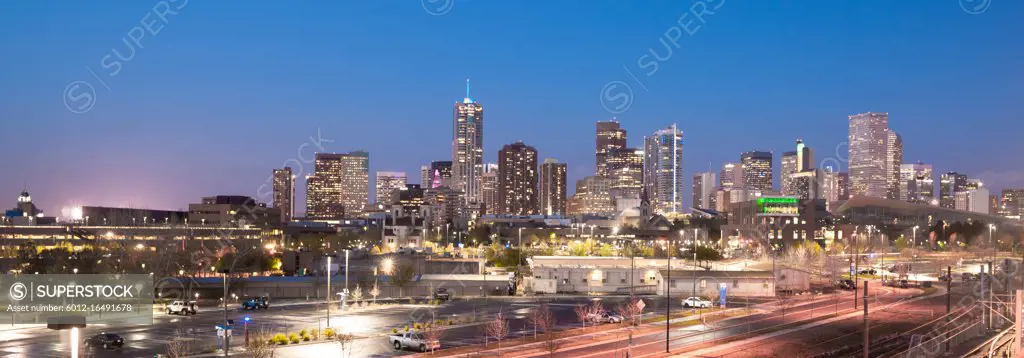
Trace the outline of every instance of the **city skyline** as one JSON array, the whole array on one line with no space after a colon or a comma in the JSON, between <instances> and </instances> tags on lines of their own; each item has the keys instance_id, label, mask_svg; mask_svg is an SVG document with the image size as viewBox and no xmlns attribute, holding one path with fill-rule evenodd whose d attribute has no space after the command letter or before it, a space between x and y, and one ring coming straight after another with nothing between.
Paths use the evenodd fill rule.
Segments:
<instances>
[{"instance_id":1,"label":"city skyline","mask_svg":"<svg viewBox=\"0 0 1024 358\"><path fill-rule=\"evenodd\" d=\"M612 114L600 105L599 91L606 82L626 79L621 67L634 64L649 49L665 53L658 39L687 6L615 4L579 12L584 21L615 18L623 23L607 29L587 25L567 32L560 26L510 36L489 25L501 13L518 14L542 23L551 15L508 4L462 3L444 16L427 15L417 3L392 15L430 29L393 44L399 55L453 52L459 45L428 40L472 24L482 28L478 34L459 33L478 43L497 36L499 45L486 45L478 57L442 64L431 55L418 64L357 57L377 49L370 42L349 38L338 40L358 51L339 57L342 46L327 46L301 62L303 77L318 68L330 79L354 75L347 90L333 90L277 72L266 87L235 95L225 89L254 84L249 73L224 69L287 68L281 57L245 60L223 48L200 46L204 52L181 52L182 45L214 32L203 21L230 11L222 4L186 7L166 24L160 34L146 38L135 59L123 62L123 72L107 80L108 92L82 66L104 71L96 62L113 47L124 53L123 33L137 24L145 4L107 12L102 4L75 4L45 11L26 4L21 18L7 24L26 34L60 34L51 46L61 50L60 63L31 64L16 56L2 60L8 68L21 68L5 78L7 122L0 134L0 148L12 154L0 190L13 196L26 186L48 214L73 204L179 209L205 195L237 194L272 201L258 194L271 169L291 165L300 179L309 174L313 163L298 167L288 159L311 158L314 152L341 153L362 149L375 156L368 171L416 171L423 163L450 159L451 103L459 100L463 80L473 78L473 96L489 108L483 163L495 163L499 146L520 139L536 147L539 155L567 162L569 184L593 173L593 122L615 118L632 137L633 146L666 122L676 122L687 133L686 188L693 173L716 170L745 151L759 149L781 154L797 137L815 145L819 161L844 158L847 116L868 111L889 112L891 127L903 136L905 164L922 161L933 164L935 174L956 171L982 180L996 192L1003 188L1024 186L1024 169L1005 166L1016 162L1011 152L998 150L1022 132L1011 106L1021 87L1005 81L1014 49L992 46L1008 35L1016 3L999 4L981 16L966 15L955 3L918 8L899 3L883 11L866 4L843 5L845 11L875 15L878 28L849 31L858 21L834 11L838 5L808 4L790 15L786 24L808 34L794 34L762 15L794 8L773 4L726 4L694 34L680 39L680 48L706 50L700 59L672 57L660 63L659 73L643 78L647 91L629 80L636 99L627 111ZM84 114L69 113L57 95L71 80L92 80L99 91L96 107ZM809 59L770 58L763 64L731 59L765 39L749 32L756 27L768 37L786 33L786 44L773 39L764 44L798 51ZM499 71L511 42L529 44L532 55L520 80ZM985 139L952 146L936 139L956 135L957 124L968 123L985 129ZM359 4L345 9L343 19L367 17L335 29L367 27L379 5ZM888 53L892 60L856 58L831 64L832 54L867 49ZM254 5L246 10L260 18L278 12L285 19L302 9ZM248 41L217 36L212 40L231 44L244 55L261 47ZM801 50L841 31L836 44L817 55ZM916 11L925 25L911 30L897 24L905 19L899 12ZM969 75L944 78L944 86L934 86L934 73L942 73L970 66ZM350 104L401 101L403 109L375 107L371 113ZM331 69L327 60L340 58L366 75ZM594 32L620 41L572 43L573 39ZM11 43L12 51L28 51L35 43L25 34ZM870 83L891 86L856 94L843 89ZM552 71L574 67L568 81L551 81ZM785 82L790 93L782 97L764 89ZM565 49L528 41L543 34ZM299 179L295 201L305 203L305 183ZM702 64L730 61L709 71L696 71ZM397 138L368 135L387 127ZM954 53L941 59L924 55L939 51ZM707 86L678 86L680 78ZM83 11L98 14L87 20L74 17ZM203 75L176 78L165 75L174 72ZM280 43L269 43L270 48L299 50ZM762 66L782 66L770 76ZM741 33L755 38L741 42L733 37ZM609 61L591 59L608 50ZM427 68L441 69L428 75L416 75ZM979 39L948 43L950 37ZM326 45L326 37L309 39ZM676 98L693 98L673 106ZM97 143L94 137L117 138ZM542 123L548 130L530 130Z\"/></svg>"}]
</instances>

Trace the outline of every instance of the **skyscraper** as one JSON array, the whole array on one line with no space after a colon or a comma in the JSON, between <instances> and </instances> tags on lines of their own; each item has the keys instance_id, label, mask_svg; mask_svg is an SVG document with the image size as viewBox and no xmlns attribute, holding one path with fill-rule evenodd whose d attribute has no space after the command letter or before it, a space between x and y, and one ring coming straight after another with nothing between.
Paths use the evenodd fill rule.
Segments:
<instances>
[{"instance_id":1,"label":"skyscraper","mask_svg":"<svg viewBox=\"0 0 1024 358\"><path fill-rule=\"evenodd\" d=\"M780 175L781 191L783 195L794 195L793 173L794 174L798 172L797 158L798 156L796 151L783 152L780 162L781 166L780 171Z\"/></svg>"},{"instance_id":2,"label":"skyscraper","mask_svg":"<svg viewBox=\"0 0 1024 358\"><path fill-rule=\"evenodd\" d=\"M420 167L420 178L421 176L420 186L423 190L431 187L432 179L432 173L430 165L424 165Z\"/></svg>"},{"instance_id":3,"label":"skyscraper","mask_svg":"<svg viewBox=\"0 0 1024 358\"><path fill-rule=\"evenodd\" d=\"M656 131L651 136L645 137L644 162L644 183L652 207L656 212L665 214L670 213L682 214L684 210L683 196L684 180L682 154L683 156L683 146L682 133L674 123L668 128Z\"/></svg>"},{"instance_id":4,"label":"skyscraper","mask_svg":"<svg viewBox=\"0 0 1024 358\"><path fill-rule=\"evenodd\" d=\"M626 131L620 127L619 122L612 120L610 121L598 121L596 124L596 174L602 176L608 176L609 174L606 168L607 157L609 151L626 148Z\"/></svg>"},{"instance_id":5,"label":"skyscraper","mask_svg":"<svg viewBox=\"0 0 1024 358\"><path fill-rule=\"evenodd\" d=\"M850 177L848 172L836 172L838 188L838 200L844 201L850 199L850 188L851 186L850 181Z\"/></svg>"},{"instance_id":6,"label":"skyscraper","mask_svg":"<svg viewBox=\"0 0 1024 358\"><path fill-rule=\"evenodd\" d=\"M1024 217L1024 189L1003 189L1000 196L998 215L1019 220Z\"/></svg>"},{"instance_id":7,"label":"skyscraper","mask_svg":"<svg viewBox=\"0 0 1024 358\"><path fill-rule=\"evenodd\" d=\"M966 175L953 172L948 172L940 175L940 206L945 208L954 209L955 207L955 193L958 192L964 191L967 184L967 177Z\"/></svg>"},{"instance_id":8,"label":"skyscraper","mask_svg":"<svg viewBox=\"0 0 1024 358\"><path fill-rule=\"evenodd\" d=\"M747 189L765 191L773 191L773 185L772 152L752 151L741 154L741 160L744 182L744 188Z\"/></svg>"},{"instance_id":9,"label":"skyscraper","mask_svg":"<svg viewBox=\"0 0 1024 358\"><path fill-rule=\"evenodd\" d=\"M557 160L548 158L544 160L540 167L539 190L540 208L541 214L548 215L564 215L567 213L566 202L566 181L567 167L566 163L559 163Z\"/></svg>"},{"instance_id":10,"label":"skyscraper","mask_svg":"<svg viewBox=\"0 0 1024 358\"><path fill-rule=\"evenodd\" d=\"M982 186L977 186L979 187L963 191L956 192L954 197L955 199L955 209L958 210L975 212L985 214L989 214L989 193L988 189Z\"/></svg>"},{"instance_id":11,"label":"skyscraper","mask_svg":"<svg viewBox=\"0 0 1024 358\"><path fill-rule=\"evenodd\" d=\"M903 148L902 137L894 131L889 130L887 134L887 151L885 168L886 170L886 198L892 200L897 200L901 199L900 186L900 169L903 159Z\"/></svg>"},{"instance_id":12,"label":"skyscraper","mask_svg":"<svg viewBox=\"0 0 1024 358\"><path fill-rule=\"evenodd\" d=\"M520 142L506 145L499 151L498 198L498 213L514 215L534 215L539 212L538 203L538 196L537 153L535 149Z\"/></svg>"},{"instance_id":13,"label":"skyscraper","mask_svg":"<svg viewBox=\"0 0 1024 358\"><path fill-rule=\"evenodd\" d=\"M273 206L279 210L281 223L285 224L291 221L294 216L295 180L295 175L290 167L286 167L281 169L274 169L272 174L273 188Z\"/></svg>"},{"instance_id":14,"label":"skyscraper","mask_svg":"<svg viewBox=\"0 0 1024 358\"><path fill-rule=\"evenodd\" d=\"M695 208L713 209L715 207L713 202L715 197L716 176L714 172L703 172L692 175L692 202L691 206Z\"/></svg>"},{"instance_id":15,"label":"skyscraper","mask_svg":"<svg viewBox=\"0 0 1024 358\"><path fill-rule=\"evenodd\" d=\"M307 176L307 216L316 219L337 219L343 216L355 217L361 214L369 199L369 181L368 177L369 153L362 151L356 151L342 154L332 153L316 153L314 165L314 172Z\"/></svg>"},{"instance_id":16,"label":"skyscraper","mask_svg":"<svg viewBox=\"0 0 1024 358\"><path fill-rule=\"evenodd\" d=\"M719 187L724 190L727 190L735 188L740 188L744 186L743 179L742 164L738 163L725 163L720 173L719 182Z\"/></svg>"},{"instance_id":17,"label":"skyscraper","mask_svg":"<svg viewBox=\"0 0 1024 358\"><path fill-rule=\"evenodd\" d=\"M888 149L890 140L888 126L888 113L868 112L849 116L849 174L851 182L850 193L855 196L860 195L879 198L886 198L889 193L887 176L892 169L886 169L890 153Z\"/></svg>"},{"instance_id":18,"label":"skyscraper","mask_svg":"<svg viewBox=\"0 0 1024 358\"><path fill-rule=\"evenodd\" d=\"M479 203L481 194L480 179L483 174L483 129L484 122L482 105L474 101L469 94L469 80L467 80L466 96L461 103L457 102L454 106L453 136L452 147L452 185L455 189L463 192L466 205Z\"/></svg>"},{"instance_id":19,"label":"skyscraper","mask_svg":"<svg viewBox=\"0 0 1024 358\"><path fill-rule=\"evenodd\" d=\"M622 198L631 199L638 199L642 190L644 174L644 151L633 148L621 148L608 151L606 161L606 176L609 180L609 192L613 203L618 199Z\"/></svg>"},{"instance_id":20,"label":"skyscraper","mask_svg":"<svg viewBox=\"0 0 1024 358\"><path fill-rule=\"evenodd\" d=\"M494 163L487 163L484 168L485 168L484 174L481 178L481 193L484 206L482 213L485 214L496 214L496 212L498 201L498 165Z\"/></svg>"},{"instance_id":21,"label":"skyscraper","mask_svg":"<svg viewBox=\"0 0 1024 358\"><path fill-rule=\"evenodd\" d=\"M610 179L602 176L588 176L581 179L576 182L576 189L573 197L569 200L568 211L570 215L581 215L585 214L600 215L607 215L612 214L615 210L615 204L611 198L610 191Z\"/></svg>"},{"instance_id":22,"label":"skyscraper","mask_svg":"<svg viewBox=\"0 0 1024 358\"><path fill-rule=\"evenodd\" d=\"M931 203L934 198L934 179L931 165L919 162L915 164L902 164L900 172L900 188L901 200L910 202Z\"/></svg>"},{"instance_id":23,"label":"skyscraper","mask_svg":"<svg viewBox=\"0 0 1024 358\"><path fill-rule=\"evenodd\" d=\"M396 194L401 190L406 188L407 180L406 172L400 172L378 171L376 173L375 192L376 198L375 202L379 204L388 205L392 204L395 199L396 201Z\"/></svg>"},{"instance_id":24,"label":"skyscraper","mask_svg":"<svg viewBox=\"0 0 1024 358\"><path fill-rule=\"evenodd\" d=\"M452 177L453 163L452 161L432 161L430 167L431 178L429 182L430 184L426 189L444 186L449 187L453 187Z\"/></svg>"}]
</instances>

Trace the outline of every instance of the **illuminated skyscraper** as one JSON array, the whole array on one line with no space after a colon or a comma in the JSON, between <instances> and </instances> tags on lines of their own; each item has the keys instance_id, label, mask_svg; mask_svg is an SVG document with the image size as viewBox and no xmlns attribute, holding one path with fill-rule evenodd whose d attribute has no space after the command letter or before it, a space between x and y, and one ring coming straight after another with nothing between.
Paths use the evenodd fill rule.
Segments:
<instances>
[{"instance_id":1,"label":"illuminated skyscraper","mask_svg":"<svg viewBox=\"0 0 1024 358\"><path fill-rule=\"evenodd\" d=\"M317 153L315 158L314 172L307 176L307 216L316 219L337 219L343 216L353 217L361 215L364 208L368 203L369 183L368 173L369 161L369 153L362 151L356 151L348 153L339 154L333 153Z\"/></svg>"},{"instance_id":2,"label":"illuminated skyscraper","mask_svg":"<svg viewBox=\"0 0 1024 358\"><path fill-rule=\"evenodd\" d=\"M285 224L291 221L294 216L295 182L295 176L289 166L281 169L274 169L272 174L273 188L273 206L279 210L281 223Z\"/></svg>"},{"instance_id":3,"label":"illuminated skyscraper","mask_svg":"<svg viewBox=\"0 0 1024 358\"><path fill-rule=\"evenodd\" d=\"M606 170L609 183L611 199L613 203L618 199L639 199L643 187L644 169L644 151L633 148L623 148L611 150L607 153Z\"/></svg>"},{"instance_id":4,"label":"illuminated skyscraper","mask_svg":"<svg viewBox=\"0 0 1024 358\"><path fill-rule=\"evenodd\" d=\"M539 197L541 214L548 215L564 215L567 213L566 206L566 185L567 163L559 163L557 160L548 158L544 160L540 167L539 190Z\"/></svg>"},{"instance_id":5,"label":"illuminated skyscraper","mask_svg":"<svg viewBox=\"0 0 1024 358\"><path fill-rule=\"evenodd\" d=\"M901 200L912 202L926 203L931 204L934 198L934 179L931 165L919 162L915 164L902 164L900 174L900 188Z\"/></svg>"},{"instance_id":6,"label":"illuminated skyscraper","mask_svg":"<svg viewBox=\"0 0 1024 358\"><path fill-rule=\"evenodd\" d=\"M967 184L967 175L951 172L941 174L940 179L940 206L945 208L954 209L956 200L955 193L958 192L964 191Z\"/></svg>"},{"instance_id":7,"label":"illuminated skyscraper","mask_svg":"<svg viewBox=\"0 0 1024 358\"><path fill-rule=\"evenodd\" d=\"M482 105L472 99L469 94L469 80L467 79L466 97L459 103L455 103L454 110L452 151L452 187L464 193L465 204L479 203L481 194L480 181L483 174L483 136L484 122Z\"/></svg>"},{"instance_id":8,"label":"illuminated skyscraper","mask_svg":"<svg viewBox=\"0 0 1024 358\"><path fill-rule=\"evenodd\" d=\"M900 169L903 159L903 145L901 136L894 131L889 130L887 136L887 151L885 168L886 170L886 198L892 200L897 200L901 199L900 186Z\"/></svg>"},{"instance_id":9,"label":"illuminated skyscraper","mask_svg":"<svg viewBox=\"0 0 1024 358\"><path fill-rule=\"evenodd\" d=\"M794 188L792 175L798 172L797 167L797 152L795 151L783 152L780 162L781 166L780 171L780 175L781 191L783 195L789 196L794 195Z\"/></svg>"},{"instance_id":10,"label":"illuminated skyscraper","mask_svg":"<svg viewBox=\"0 0 1024 358\"><path fill-rule=\"evenodd\" d=\"M535 149L520 142L506 145L499 152L498 197L498 209L496 213L514 215L534 215L539 213L538 196L537 153Z\"/></svg>"},{"instance_id":11,"label":"illuminated skyscraper","mask_svg":"<svg viewBox=\"0 0 1024 358\"><path fill-rule=\"evenodd\" d=\"M609 176L606 166L608 152L614 150L626 148L626 131L620 127L619 122L612 120L610 121L598 121L596 124L596 174L602 176Z\"/></svg>"},{"instance_id":12,"label":"illuminated skyscraper","mask_svg":"<svg viewBox=\"0 0 1024 358\"><path fill-rule=\"evenodd\" d=\"M429 165L424 165L420 167L420 179L421 177L420 185L422 189L431 188L432 178L432 173L431 169Z\"/></svg>"},{"instance_id":13,"label":"illuminated skyscraper","mask_svg":"<svg viewBox=\"0 0 1024 358\"><path fill-rule=\"evenodd\" d=\"M1003 189L999 201L998 215L1019 220L1024 219L1024 189Z\"/></svg>"},{"instance_id":14,"label":"illuminated skyscraper","mask_svg":"<svg viewBox=\"0 0 1024 358\"><path fill-rule=\"evenodd\" d=\"M890 194L888 188L889 180L887 176L894 168L887 168L890 153L888 149L890 143L887 113L868 112L849 116L849 174L851 182L850 195L885 198Z\"/></svg>"},{"instance_id":15,"label":"illuminated skyscraper","mask_svg":"<svg viewBox=\"0 0 1024 358\"><path fill-rule=\"evenodd\" d=\"M407 180L406 172L396 172L378 171L376 173L375 192L376 198L375 202L379 204L388 205L392 204L395 199L396 201L396 194L401 190L406 188Z\"/></svg>"},{"instance_id":16,"label":"illuminated skyscraper","mask_svg":"<svg viewBox=\"0 0 1024 358\"><path fill-rule=\"evenodd\" d=\"M494 163L487 163L485 166L485 171L481 179L481 193L484 206L482 214L496 214L498 202L498 165Z\"/></svg>"},{"instance_id":17,"label":"illuminated skyscraper","mask_svg":"<svg viewBox=\"0 0 1024 358\"><path fill-rule=\"evenodd\" d=\"M453 187L452 175L453 165L453 161L432 161L430 167L430 178L429 182L430 184L427 188L434 188L444 186L449 187Z\"/></svg>"},{"instance_id":18,"label":"illuminated skyscraper","mask_svg":"<svg viewBox=\"0 0 1024 358\"><path fill-rule=\"evenodd\" d=\"M665 214L670 213L682 214L684 210L683 190L684 186L683 161L683 134L674 123L668 128L656 131L650 136L645 137L644 160L644 184L647 191L651 206L656 212Z\"/></svg>"},{"instance_id":19,"label":"illuminated skyscraper","mask_svg":"<svg viewBox=\"0 0 1024 358\"><path fill-rule=\"evenodd\" d=\"M803 174L799 175L799 180L803 189L800 190L802 194L797 194L796 184L797 178L796 174L811 170L813 167L813 151L800 140L798 139L796 143L797 150L784 153L781 159L780 181L783 195L792 195L804 198L807 198L808 194L820 189L815 189L815 180L821 179L815 174Z\"/></svg>"},{"instance_id":20,"label":"illuminated skyscraper","mask_svg":"<svg viewBox=\"0 0 1024 358\"><path fill-rule=\"evenodd\" d=\"M581 179L576 182L576 189L573 196L569 201L567 210L570 215L581 215L585 214L596 215L611 215L615 210L615 205L611 198L610 191L610 179L602 176L589 176Z\"/></svg>"},{"instance_id":21,"label":"illuminated skyscraper","mask_svg":"<svg viewBox=\"0 0 1024 358\"><path fill-rule=\"evenodd\" d=\"M719 180L719 187L724 190L743 187L743 179L742 164L738 163L725 163L720 173Z\"/></svg>"},{"instance_id":22,"label":"illuminated skyscraper","mask_svg":"<svg viewBox=\"0 0 1024 358\"><path fill-rule=\"evenodd\" d=\"M741 159L744 182L744 188L747 189L763 191L773 191L773 185L772 152L752 151L741 154Z\"/></svg>"},{"instance_id":23,"label":"illuminated skyscraper","mask_svg":"<svg viewBox=\"0 0 1024 358\"><path fill-rule=\"evenodd\" d=\"M716 174L713 172L705 172L694 174L692 178L692 202L691 206L695 208L712 209L716 206L714 205L716 181Z\"/></svg>"}]
</instances>

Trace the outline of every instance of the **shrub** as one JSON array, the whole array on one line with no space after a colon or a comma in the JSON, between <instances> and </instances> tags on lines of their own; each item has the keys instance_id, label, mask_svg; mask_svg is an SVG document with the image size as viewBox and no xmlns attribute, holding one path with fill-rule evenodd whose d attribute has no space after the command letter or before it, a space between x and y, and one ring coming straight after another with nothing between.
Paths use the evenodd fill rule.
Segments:
<instances>
[{"instance_id":1,"label":"shrub","mask_svg":"<svg viewBox=\"0 0 1024 358\"><path fill-rule=\"evenodd\" d=\"M413 298L409 298L409 299L408 303L411 304L416 304L416 300Z\"/></svg>"},{"instance_id":2,"label":"shrub","mask_svg":"<svg viewBox=\"0 0 1024 358\"><path fill-rule=\"evenodd\" d=\"M418 330L419 330L423 329L423 325L420 323L414 323L413 328L413 329Z\"/></svg>"},{"instance_id":3,"label":"shrub","mask_svg":"<svg viewBox=\"0 0 1024 358\"><path fill-rule=\"evenodd\" d=\"M447 324L450 325L454 325L454 321L450 319L449 319Z\"/></svg>"},{"instance_id":4,"label":"shrub","mask_svg":"<svg viewBox=\"0 0 1024 358\"><path fill-rule=\"evenodd\" d=\"M315 328L310 328L310 334L313 340L317 340L319 337L319 330Z\"/></svg>"},{"instance_id":5,"label":"shrub","mask_svg":"<svg viewBox=\"0 0 1024 358\"><path fill-rule=\"evenodd\" d=\"M301 336L305 336L309 334L308 333L307 329L303 329L298 333L300 337Z\"/></svg>"},{"instance_id":6,"label":"shrub","mask_svg":"<svg viewBox=\"0 0 1024 358\"><path fill-rule=\"evenodd\" d=\"M277 333L272 337L271 341L276 344L281 345L287 344L288 340L285 334L281 333Z\"/></svg>"},{"instance_id":7,"label":"shrub","mask_svg":"<svg viewBox=\"0 0 1024 358\"><path fill-rule=\"evenodd\" d=\"M300 342L300 336L295 333L290 333L288 337L290 342L291 343L295 344Z\"/></svg>"},{"instance_id":8,"label":"shrub","mask_svg":"<svg viewBox=\"0 0 1024 358\"><path fill-rule=\"evenodd\" d=\"M324 336L328 339L332 339L334 338L336 333L334 329L332 328L325 328L324 331Z\"/></svg>"},{"instance_id":9,"label":"shrub","mask_svg":"<svg viewBox=\"0 0 1024 358\"><path fill-rule=\"evenodd\" d=\"M398 333L398 329L396 328L392 328L392 334L396 334Z\"/></svg>"},{"instance_id":10,"label":"shrub","mask_svg":"<svg viewBox=\"0 0 1024 358\"><path fill-rule=\"evenodd\" d=\"M405 327L404 325L404 330L405 332L409 332L410 328L407 324Z\"/></svg>"}]
</instances>

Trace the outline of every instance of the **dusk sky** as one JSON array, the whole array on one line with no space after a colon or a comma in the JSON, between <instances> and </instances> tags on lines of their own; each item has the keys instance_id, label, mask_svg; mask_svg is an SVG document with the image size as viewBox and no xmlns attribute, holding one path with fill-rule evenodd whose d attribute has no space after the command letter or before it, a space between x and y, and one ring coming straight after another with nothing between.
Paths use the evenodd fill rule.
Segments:
<instances>
[{"instance_id":1,"label":"dusk sky","mask_svg":"<svg viewBox=\"0 0 1024 358\"><path fill-rule=\"evenodd\" d=\"M904 161L932 163L937 173L957 170L996 188L1024 186L1022 137L1024 2L1011 0L745 1L543 1L452 0L394 1L16 1L0 2L0 152L0 208L10 208L24 185L47 214L58 215L60 208L73 204L178 209L209 195L240 194L269 201L269 189L259 190L274 168L306 159L301 176L309 172L319 132L326 152L369 151L373 171L406 171L411 182L419 182L419 165L451 158L452 105L464 96L466 78L472 78L472 97L485 106L484 161L494 162L501 145L521 140L537 149L540 157L568 162L570 184L594 171L594 121L616 117L628 131L628 145L640 147L644 136L675 123L684 131L684 165L687 179L695 172L714 170L748 150L772 150L778 156L801 138L816 151L816 161L847 158L848 115L868 111L889 112L890 126L904 137ZM633 92L631 105L619 114L608 111L622 104L613 91L606 102L600 91L611 81L623 81ZM304 203L304 182L299 180L298 203ZM704 5L715 14L695 18ZM651 50L663 58L653 70ZM679 36L677 49L665 38Z\"/></svg>"}]
</instances>

